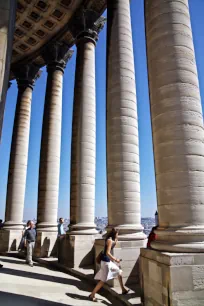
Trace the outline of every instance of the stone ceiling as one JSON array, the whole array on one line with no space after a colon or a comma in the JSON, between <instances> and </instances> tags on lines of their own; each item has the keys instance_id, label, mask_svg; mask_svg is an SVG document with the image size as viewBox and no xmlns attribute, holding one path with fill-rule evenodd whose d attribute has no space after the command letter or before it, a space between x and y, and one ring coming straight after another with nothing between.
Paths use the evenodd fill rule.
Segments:
<instances>
[{"instance_id":1,"label":"stone ceiling","mask_svg":"<svg viewBox=\"0 0 204 306\"><path fill-rule=\"evenodd\" d=\"M54 40L64 41L70 48L75 42L76 36L84 29L85 23L91 27L104 11L106 7L106 0L17 0L17 10L15 30L13 45L12 64L11 68L23 63L32 62L40 66L44 66L45 63L41 55L43 50L48 43Z\"/></svg>"}]
</instances>

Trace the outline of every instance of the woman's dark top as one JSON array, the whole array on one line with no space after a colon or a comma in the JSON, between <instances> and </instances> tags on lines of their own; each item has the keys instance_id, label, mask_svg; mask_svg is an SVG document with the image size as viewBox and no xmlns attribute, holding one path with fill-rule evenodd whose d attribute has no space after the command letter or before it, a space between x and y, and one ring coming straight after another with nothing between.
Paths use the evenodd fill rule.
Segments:
<instances>
[{"instance_id":1,"label":"woman's dark top","mask_svg":"<svg viewBox=\"0 0 204 306\"><path fill-rule=\"evenodd\" d=\"M107 243L108 239L106 240L105 241L105 245L101 258L102 261L106 262L110 262L111 261L109 257L106 255L107 249ZM115 242L111 240L112 242L111 250L115 247L116 243Z\"/></svg>"}]
</instances>

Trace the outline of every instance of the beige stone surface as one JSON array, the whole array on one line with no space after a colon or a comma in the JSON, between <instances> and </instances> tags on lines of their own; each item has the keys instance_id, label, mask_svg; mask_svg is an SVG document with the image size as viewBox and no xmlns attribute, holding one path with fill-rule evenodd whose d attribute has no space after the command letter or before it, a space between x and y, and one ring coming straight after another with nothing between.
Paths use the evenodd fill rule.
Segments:
<instances>
[{"instance_id":1,"label":"beige stone surface","mask_svg":"<svg viewBox=\"0 0 204 306\"><path fill-rule=\"evenodd\" d=\"M31 107L32 95L32 88L29 86L25 87L19 87L15 116L14 123L12 140L10 158L8 180L7 189L5 222L4 229L23 229L23 222L24 203L26 184L27 167L28 157L29 136L30 130Z\"/></svg>"},{"instance_id":2,"label":"beige stone surface","mask_svg":"<svg viewBox=\"0 0 204 306\"><path fill-rule=\"evenodd\" d=\"M0 252L5 252L16 251L20 248L19 247L22 237L22 230L18 230L12 229L14 230L0 230Z\"/></svg>"},{"instance_id":3,"label":"beige stone surface","mask_svg":"<svg viewBox=\"0 0 204 306\"><path fill-rule=\"evenodd\" d=\"M93 266L94 262L94 251L95 235L82 235L78 234L74 235L68 234L67 235L63 237L60 239L60 243L58 245L59 249L58 254L59 263L64 265L70 268L82 268L90 266Z\"/></svg>"},{"instance_id":4,"label":"beige stone surface","mask_svg":"<svg viewBox=\"0 0 204 306\"><path fill-rule=\"evenodd\" d=\"M45 268L34 262L34 267L32 268L25 264L24 261L16 258L0 257L0 262L5 266L0 271L0 300L2 306L23 306L21 305L30 306L80 306L109 305L120 306L125 305L117 299L115 299L112 295L105 292L98 294L97 293L98 303L92 302L87 298L93 289L93 285L89 285L83 278L83 282L80 278L72 276L66 273L58 272L60 271Z\"/></svg>"},{"instance_id":5,"label":"beige stone surface","mask_svg":"<svg viewBox=\"0 0 204 306\"><path fill-rule=\"evenodd\" d=\"M145 237L142 232L140 208L140 181L139 158L138 131L138 127L136 97L135 74L130 11L130 5L129 0L114 0L107 3L108 14L107 17L108 35L107 46L107 119L107 163L108 197L108 218L109 226L119 226L121 239L141 239Z\"/></svg>"},{"instance_id":6,"label":"beige stone surface","mask_svg":"<svg viewBox=\"0 0 204 306\"><path fill-rule=\"evenodd\" d=\"M159 221L160 227L157 232L157 241L152 243L152 247L162 250L178 252L186 251L199 252L204 249L203 239L204 193L204 170L203 166L204 158L204 141L203 120L198 78L192 34L188 4L187 0L164 1L160 0L152 1L145 0L145 7L146 33L151 112L156 178Z\"/></svg>"},{"instance_id":7,"label":"beige stone surface","mask_svg":"<svg viewBox=\"0 0 204 306\"><path fill-rule=\"evenodd\" d=\"M0 0L0 17L1 15L0 22L0 138L1 140L1 135L3 120L4 110L7 90L8 86L10 69L10 65L12 50L13 37L14 29L15 18L16 8L16 0Z\"/></svg>"},{"instance_id":8,"label":"beige stone surface","mask_svg":"<svg viewBox=\"0 0 204 306\"><path fill-rule=\"evenodd\" d=\"M35 245L35 249L34 252L36 257L42 258L46 257L53 256L57 257L57 251L58 247L57 240L57 234L58 233L54 232L44 230L42 231L38 231Z\"/></svg>"},{"instance_id":9,"label":"beige stone surface","mask_svg":"<svg viewBox=\"0 0 204 306\"><path fill-rule=\"evenodd\" d=\"M61 150L61 133L62 111L62 97L63 75L63 71L58 69L48 70L47 84L45 102L42 132L40 160L39 182L38 189L38 205L37 218L38 222L37 227L37 231L57 232L58 201L59 193L60 160Z\"/></svg>"},{"instance_id":10,"label":"beige stone surface","mask_svg":"<svg viewBox=\"0 0 204 306\"><path fill-rule=\"evenodd\" d=\"M89 38L84 38L79 41L77 45L77 52L76 71L75 82L74 105L73 112L71 160L71 188L70 211L70 226L71 234L81 233L88 234L92 234L96 233L94 220L95 216L95 179L96 147L96 103L95 80L95 44L93 40Z\"/></svg>"},{"instance_id":11,"label":"beige stone surface","mask_svg":"<svg viewBox=\"0 0 204 306\"><path fill-rule=\"evenodd\" d=\"M191 263L186 261L180 261L181 256L185 257L185 254L175 253L167 253L146 249L142 249L140 259L140 281L142 289L142 300L145 306L150 304L163 306L165 305L180 306L189 305L198 306L204 304L204 287L203 283L204 267L204 254L190 253L192 254L186 254L186 257L192 258ZM197 263L199 258L199 266Z\"/></svg>"}]
</instances>

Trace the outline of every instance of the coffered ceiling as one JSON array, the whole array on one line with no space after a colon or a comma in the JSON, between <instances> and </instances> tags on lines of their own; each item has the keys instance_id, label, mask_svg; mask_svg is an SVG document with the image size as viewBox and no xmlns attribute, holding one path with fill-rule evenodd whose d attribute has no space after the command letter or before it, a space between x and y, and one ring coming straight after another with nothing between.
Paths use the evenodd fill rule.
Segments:
<instances>
[{"instance_id":1,"label":"coffered ceiling","mask_svg":"<svg viewBox=\"0 0 204 306\"><path fill-rule=\"evenodd\" d=\"M62 41L71 47L75 42L75 38L83 29L83 19L85 18L89 25L94 24L94 23L104 11L106 7L106 0L17 0L17 8L16 21L13 45L12 62L12 66L16 66L17 64L29 62L31 61L40 66L45 64L41 55L43 50L48 43L54 40Z\"/></svg>"}]
</instances>

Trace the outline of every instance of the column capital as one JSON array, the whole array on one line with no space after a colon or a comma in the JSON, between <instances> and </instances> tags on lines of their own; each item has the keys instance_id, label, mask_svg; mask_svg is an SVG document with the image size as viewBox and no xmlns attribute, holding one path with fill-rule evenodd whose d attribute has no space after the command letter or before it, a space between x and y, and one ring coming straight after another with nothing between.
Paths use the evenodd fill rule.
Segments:
<instances>
[{"instance_id":1,"label":"column capital","mask_svg":"<svg viewBox=\"0 0 204 306\"><path fill-rule=\"evenodd\" d=\"M29 86L32 90L33 89L35 82L40 76L41 74L41 70L39 70L39 67L31 63L29 64L23 65L19 65L17 66L12 70L14 74L15 75L19 90L24 89Z\"/></svg>"},{"instance_id":2,"label":"column capital","mask_svg":"<svg viewBox=\"0 0 204 306\"><path fill-rule=\"evenodd\" d=\"M47 65L47 71L51 69L51 70L55 70L57 69L62 71L63 73L67 63L71 58L74 52L73 50L70 50L68 46L64 43L58 42L59 41L48 44L48 45L45 49L42 55Z\"/></svg>"},{"instance_id":3,"label":"column capital","mask_svg":"<svg viewBox=\"0 0 204 306\"><path fill-rule=\"evenodd\" d=\"M102 29L103 29L106 22L106 18L102 16L95 21L92 27L89 27L89 26L85 17L86 16L82 16L84 17L84 29L77 35L76 40L76 44L79 44L82 40L88 41L92 41L95 45L98 40L98 36Z\"/></svg>"}]
</instances>

